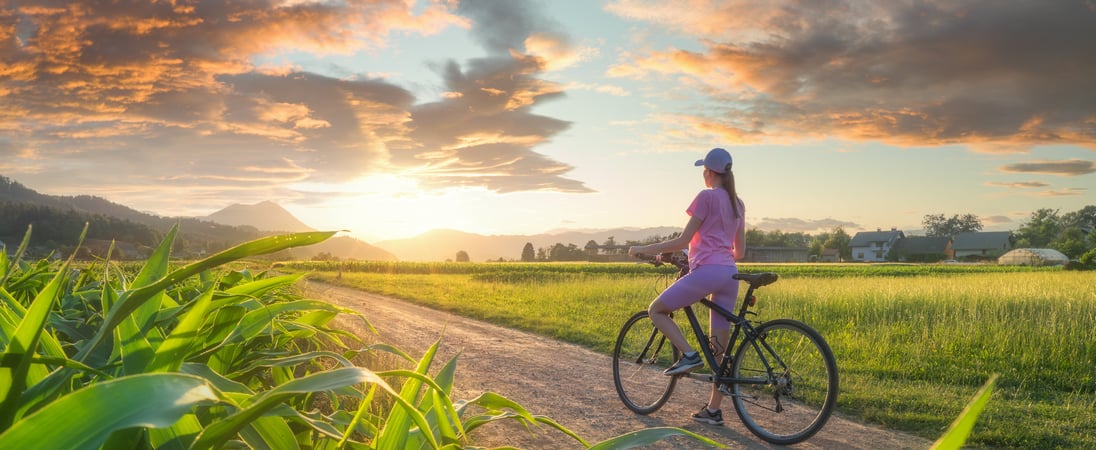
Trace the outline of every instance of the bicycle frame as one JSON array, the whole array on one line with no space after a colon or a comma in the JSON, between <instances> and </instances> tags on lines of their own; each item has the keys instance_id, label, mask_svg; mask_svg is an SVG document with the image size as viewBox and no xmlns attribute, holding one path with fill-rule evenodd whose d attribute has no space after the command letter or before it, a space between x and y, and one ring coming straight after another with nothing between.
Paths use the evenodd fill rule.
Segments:
<instances>
[{"instance_id":1,"label":"bicycle frame","mask_svg":"<svg viewBox=\"0 0 1096 450\"><path fill-rule=\"evenodd\" d=\"M728 319L733 326L730 331L728 341L723 352L722 364L718 362L711 348L709 336L705 334L692 305L683 308L696 338L701 351L713 372L709 375L689 373L688 377L704 381L730 385L737 384L767 384L772 376L772 367L766 355L757 345L757 339L750 340L746 339L757 334L751 322L744 317L748 314L755 314L747 309L757 300L754 296L755 287L751 284L742 300L742 304L737 315L712 302L707 298L703 298L698 302ZM725 375L728 371L740 332L743 339L741 346L748 340L753 344L766 369L767 374L766 378L736 378ZM776 355L769 349L768 355ZM777 362L783 366L782 361Z\"/></svg>"}]
</instances>

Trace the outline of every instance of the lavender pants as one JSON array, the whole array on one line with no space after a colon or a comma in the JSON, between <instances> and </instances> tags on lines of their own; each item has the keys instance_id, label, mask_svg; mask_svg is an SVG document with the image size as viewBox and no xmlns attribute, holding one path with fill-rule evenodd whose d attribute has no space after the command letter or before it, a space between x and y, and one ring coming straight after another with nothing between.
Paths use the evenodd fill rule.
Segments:
<instances>
[{"instance_id":1,"label":"lavender pants","mask_svg":"<svg viewBox=\"0 0 1096 450\"><path fill-rule=\"evenodd\" d=\"M739 289L739 281L732 278L738 271L736 266L714 265L702 265L693 269L686 275L676 281L659 295L656 301L661 301L664 306L672 310L676 310L697 302L708 294L712 294L711 300L716 304L730 311L735 307ZM726 318L714 311L710 311L710 330L729 330L730 324Z\"/></svg>"}]
</instances>

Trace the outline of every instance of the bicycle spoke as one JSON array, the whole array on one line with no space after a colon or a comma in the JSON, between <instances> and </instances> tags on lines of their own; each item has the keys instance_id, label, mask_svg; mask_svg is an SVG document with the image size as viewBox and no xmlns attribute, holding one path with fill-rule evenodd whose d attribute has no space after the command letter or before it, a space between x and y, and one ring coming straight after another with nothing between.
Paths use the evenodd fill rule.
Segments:
<instances>
[{"instance_id":1,"label":"bicycle spoke","mask_svg":"<svg viewBox=\"0 0 1096 450\"><path fill-rule=\"evenodd\" d=\"M752 378L766 381L760 384L738 383L733 389L736 410L748 429L767 441L784 445L799 442L808 438L819 430L828 418L836 398L837 381L836 368L832 353L819 335L801 323L789 320L778 320L758 326L756 339L745 341L736 353L733 374L738 379Z\"/></svg>"},{"instance_id":2,"label":"bicycle spoke","mask_svg":"<svg viewBox=\"0 0 1096 450\"><path fill-rule=\"evenodd\" d=\"M614 350L613 366L614 382L619 396L628 408L640 414L648 414L660 408L672 393L677 377L667 377L661 372L676 360L677 353L662 334L656 329L645 311L635 315L626 322L619 335Z\"/></svg>"}]
</instances>

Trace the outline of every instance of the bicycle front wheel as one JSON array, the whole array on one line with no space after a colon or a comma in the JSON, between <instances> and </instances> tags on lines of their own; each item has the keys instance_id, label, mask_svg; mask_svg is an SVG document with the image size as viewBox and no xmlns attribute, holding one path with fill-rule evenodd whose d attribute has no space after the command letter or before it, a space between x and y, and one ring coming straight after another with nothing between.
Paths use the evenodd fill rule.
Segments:
<instances>
[{"instance_id":1,"label":"bicycle front wheel","mask_svg":"<svg viewBox=\"0 0 1096 450\"><path fill-rule=\"evenodd\" d=\"M671 395L678 377L663 375L664 369L675 362L679 353L668 340L654 325L646 311L642 311L632 316L624 325L619 334L613 351L613 374L615 386L619 397L628 408L637 413L647 415L662 407Z\"/></svg>"},{"instance_id":2,"label":"bicycle front wheel","mask_svg":"<svg viewBox=\"0 0 1096 450\"><path fill-rule=\"evenodd\" d=\"M798 321L786 319L779 319L764 323L756 329L756 336L746 339L736 352L732 370L733 376L740 381L733 386L732 395L737 414L748 429L763 440L774 444L787 445L804 441L819 431L830 417L838 396L838 376L835 358L828 344L817 331Z\"/></svg>"}]
</instances>

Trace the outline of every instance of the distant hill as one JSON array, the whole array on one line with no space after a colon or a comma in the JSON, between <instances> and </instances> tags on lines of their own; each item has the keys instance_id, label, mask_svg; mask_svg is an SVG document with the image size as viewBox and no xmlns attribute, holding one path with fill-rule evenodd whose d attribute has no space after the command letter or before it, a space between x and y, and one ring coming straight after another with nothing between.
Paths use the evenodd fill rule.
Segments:
<instances>
[{"instance_id":1,"label":"distant hill","mask_svg":"<svg viewBox=\"0 0 1096 450\"><path fill-rule=\"evenodd\" d=\"M314 231L314 229L305 224L279 205L271 201L266 201L251 205L234 204L202 218L217 223L229 225L252 227L265 232L299 232ZM320 253L325 253L340 259L373 260L390 261L397 260L396 256L382 249L355 238L344 236L336 236L318 244L288 251L293 259L308 259Z\"/></svg>"},{"instance_id":2,"label":"distant hill","mask_svg":"<svg viewBox=\"0 0 1096 450\"><path fill-rule=\"evenodd\" d=\"M456 253L462 250L468 253L472 261L498 260L500 258L507 260L519 260L523 249L526 243L531 243L535 249L546 248L558 243L566 245L573 244L581 248L592 240L600 244L612 236L615 242L622 244L628 241L639 241L655 236L665 236L682 230L674 227L655 227L653 228L622 228L603 230L559 231L560 232L532 235L483 235L453 230L433 230L411 238L375 242L375 245L396 255L400 260L415 261L441 261L455 259Z\"/></svg>"},{"instance_id":3,"label":"distant hill","mask_svg":"<svg viewBox=\"0 0 1096 450\"><path fill-rule=\"evenodd\" d=\"M389 252L360 240L349 236L335 236L320 243L305 247L292 249L288 251L292 259L299 260L307 260L321 253L329 254L343 260L394 261L398 258Z\"/></svg>"},{"instance_id":4,"label":"distant hill","mask_svg":"<svg viewBox=\"0 0 1096 450\"><path fill-rule=\"evenodd\" d=\"M303 223L290 213L279 205L271 201L265 201L253 205L233 204L223 209L204 217L205 220L222 224L236 226L247 225L266 231L303 232L314 231L314 229Z\"/></svg>"},{"instance_id":5,"label":"distant hill","mask_svg":"<svg viewBox=\"0 0 1096 450\"><path fill-rule=\"evenodd\" d=\"M54 247L74 244L84 223L90 223L87 239L92 240L115 240L139 249L151 250L172 226L179 225L174 255L180 257L194 257L213 253L241 243L277 233L312 230L273 202L264 202L257 205L225 208L221 217L241 217L235 213L242 210L244 216L251 213L252 223L223 224L204 218L164 217L146 213L94 196L59 196L42 194L4 176L0 177L0 241L19 243L29 224L34 224L32 244ZM374 246L350 237L334 237L320 244L292 249L285 253L285 258L308 259L323 252L342 259L394 260L395 256ZM286 229L266 228L272 224Z\"/></svg>"}]
</instances>

